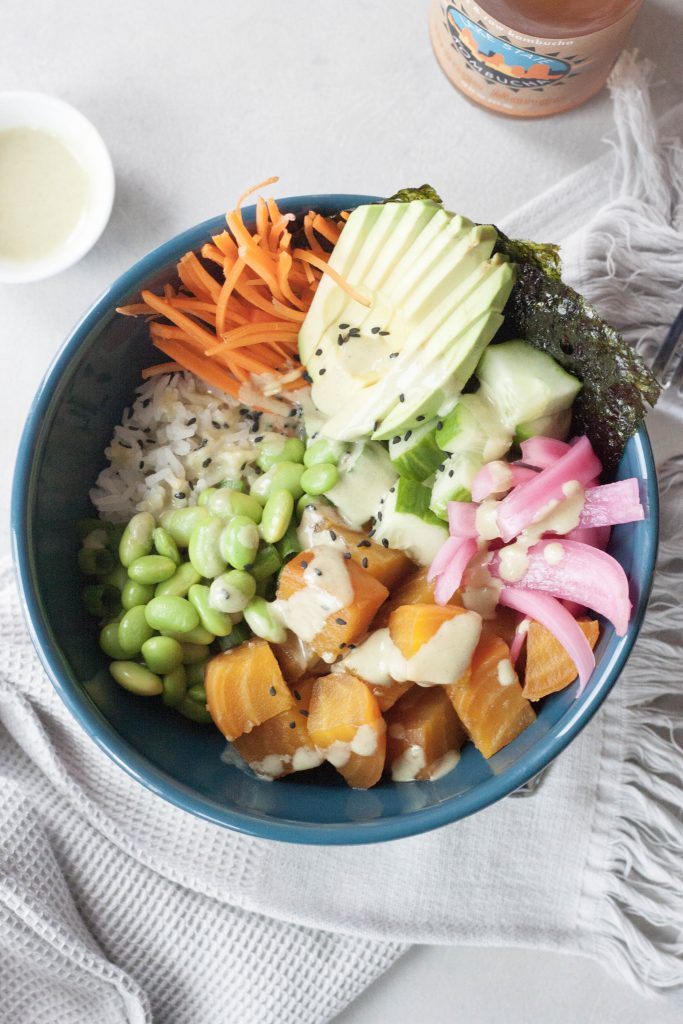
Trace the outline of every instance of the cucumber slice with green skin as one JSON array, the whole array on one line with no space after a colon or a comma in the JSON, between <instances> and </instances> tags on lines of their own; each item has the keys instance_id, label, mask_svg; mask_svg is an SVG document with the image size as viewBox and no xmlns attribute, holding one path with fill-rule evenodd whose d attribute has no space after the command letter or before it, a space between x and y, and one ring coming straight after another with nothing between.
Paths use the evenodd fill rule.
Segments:
<instances>
[{"instance_id":1,"label":"cucumber slice with green skin","mask_svg":"<svg viewBox=\"0 0 683 1024\"><path fill-rule=\"evenodd\" d=\"M568 438L572 419L572 409L570 407L559 412L524 423L517 425L514 437L515 443L520 444L531 437L538 436L544 436L564 441Z\"/></svg>"},{"instance_id":2,"label":"cucumber slice with green skin","mask_svg":"<svg viewBox=\"0 0 683 1024\"><path fill-rule=\"evenodd\" d=\"M527 424L542 417L549 417L570 408L581 387L580 381L562 368L552 357L520 340L514 340L490 346L484 354L476 370L483 393L497 409L503 422L513 430L520 424Z\"/></svg>"},{"instance_id":3,"label":"cucumber slice with green skin","mask_svg":"<svg viewBox=\"0 0 683 1024\"><path fill-rule=\"evenodd\" d=\"M436 418L418 425L415 429L410 429L402 435L395 435L389 442L389 454L395 468L401 477L419 481L423 481L433 474L442 460L443 455L436 441Z\"/></svg>"},{"instance_id":4,"label":"cucumber slice with green skin","mask_svg":"<svg viewBox=\"0 0 683 1024\"><path fill-rule=\"evenodd\" d=\"M431 492L430 509L440 520L448 520L448 501L471 501L471 489L475 476L484 463L480 456L470 453L456 453L447 459L437 473Z\"/></svg>"},{"instance_id":5,"label":"cucumber slice with green skin","mask_svg":"<svg viewBox=\"0 0 683 1024\"><path fill-rule=\"evenodd\" d=\"M325 497L335 506L349 524L358 529L373 516L382 498L398 478L398 473L391 461L385 447L377 442L368 441L355 443L349 452L341 457L338 466L340 477L336 485L325 493Z\"/></svg>"},{"instance_id":6,"label":"cucumber slice with green skin","mask_svg":"<svg viewBox=\"0 0 683 1024\"><path fill-rule=\"evenodd\" d=\"M512 443L512 431L504 426L496 409L481 392L462 394L453 410L443 419L441 429L437 430L436 441L441 449L452 454L459 453L472 453L481 457L483 463L500 458L507 453Z\"/></svg>"},{"instance_id":7,"label":"cucumber slice with green skin","mask_svg":"<svg viewBox=\"0 0 683 1024\"><path fill-rule=\"evenodd\" d=\"M400 478L384 497L376 511L373 535L375 541L386 541L390 547L405 551L414 561L423 566L429 565L448 537L448 528L430 512L428 505L430 496L429 489L419 482Z\"/></svg>"}]
</instances>

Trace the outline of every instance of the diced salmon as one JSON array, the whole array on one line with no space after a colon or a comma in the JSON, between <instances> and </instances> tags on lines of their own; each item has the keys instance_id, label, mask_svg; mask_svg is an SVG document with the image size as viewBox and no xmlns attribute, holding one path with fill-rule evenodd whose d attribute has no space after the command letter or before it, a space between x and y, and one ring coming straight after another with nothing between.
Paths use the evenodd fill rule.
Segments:
<instances>
[{"instance_id":1,"label":"diced salmon","mask_svg":"<svg viewBox=\"0 0 683 1024\"><path fill-rule=\"evenodd\" d=\"M252 639L231 650L221 653L208 662L205 672L205 682L208 709L214 722L226 738L232 741L273 717L294 706L294 700L283 678L281 671L268 643L261 639Z\"/></svg>"},{"instance_id":2,"label":"diced salmon","mask_svg":"<svg viewBox=\"0 0 683 1024\"><path fill-rule=\"evenodd\" d=\"M389 629L392 640L406 659L410 659L436 634L443 623L465 613L465 609L456 606L428 604L411 604L396 608L392 613L389 620Z\"/></svg>"},{"instance_id":3,"label":"diced salmon","mask_svg":"<svg viewBox=\"0 0 683 1024\"><path fill-rule=\"evenodd\" d=\"M342 549L350 552L353 561L390 590L415 567L413 561L402 551L378 544L371 540L366 532L355 530L347 524L331 506L318 505L310 513L311 531L310 544L315 547L317 534L326 533L331 541Z\"/></svg>"},{"instance_id":4,"label":"diced salmon","mask_svg":"<svg viewBox=\"0 0 683 1024\"><path fill-rule=\"evenodd\" d=\"M373 628L383 628L388 626L391 613L397 608L403 605L416 604L434 604L434 584L427 581L427 567L418 570L403 580L398 587L394 588L389 598L380 608L373 623ZM449 605L462 606L461 596L457 593L449 600Z\"/></svg>"},{"instance_id":5,"label":"diced salmon","mask_svg":"<svg viewBox=\"0 0 683 1024\"><path fill-rule=\"evenodd\" d=\"M526 664L524 674L524 696L531 701L536 701L549 694L561 690L577 679L577 668L568 653L546 627L533 620L529 626L526 643ZM585 618L577 620L592 649L596 646L599 635L599 624L594 620Z\"/></svg>"},{"instance_id":6,"label":"diced salmon","mask_svg":"<svg viewBox=\"0 0 683 1024\"><path fill-rule=\"evenodd\" d=\"M405 772L419 780L426 780L443 765L448 754L459 751L467 737L466 731L460 722L443 686L424 688L415 686L386 713L387 733L387 769L395 768L397 775Z\"/></svg>"},{"instance_id":7,"label":"diced salmon","mask_svg":"<svg viewBox=\"0 0 683 1024\"><path fill-rule=\"evenodd\" d=\"M386 749L386 729L378 704L367 685L355 676L347 673L332 673L316 680L313 686L308 722L309 736L315 745L325 750L327 759L333 764L352 788L365 789L375 785L383 771Z\"/></svg>"},{"instance_id":8,"label":"diced salmon","mask_svg":"<svg viewBox=\"0 0 683 1024\"><path fill-rule=\"evenodd\" d=\"M318 752L309 735L307 726L309 706L314 680L310 679L301 682L291 689L294 705L234 740L233 745L238 752L257 774L272 778L278 778L296 771L314 767L323 762L322 754Z\"/></svg>"}]
</instances>

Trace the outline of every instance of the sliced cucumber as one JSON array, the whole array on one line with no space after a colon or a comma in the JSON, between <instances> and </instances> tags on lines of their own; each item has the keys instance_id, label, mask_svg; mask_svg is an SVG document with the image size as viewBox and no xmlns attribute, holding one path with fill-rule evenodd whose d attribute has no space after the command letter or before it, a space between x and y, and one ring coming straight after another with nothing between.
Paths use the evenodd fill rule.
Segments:
<instances>
[{"instance_id":1,"label":"sliced cucumber","mask_svg":"<svg viewBox=\"0 0 683 1024\"><path fill-rule=\"evenodd\" d=\"M432 475L444 457L436 442L436 419L433 419L407 431L402 435L396 434L389 443L389 453L391 460L401 477L419 481L423 481Z\"/></svg>"},{"instance_id":2,"label":"sliced cucumber","mask_svg":"<svg viewBox=\"0 0 683 1024\"><path fill-rule=\"evenodd\" d=\"M413 560L422 565L429 565L448 536L448 529L429 510L430 490L421 483L400 478L383 499L375 515L374 539L379 542L386 540L389 546L405 551Z\"/></svg>"},{"instance_id":3,"label":"sliced cucumber","mask_svg":"<svg viewBox=\"0 0 683 1024\"><path fill-rule=\"evenodd\" d=\"M500 458L509 450L512 442L512 431L504 426L496 409L481 392L463 394L454 409L442 422L442 427L437 432L436 437L437 443L442 450L452 453L472 453L481 457L482 463Z\"/></svg>"},{"instance_id":4,"label":"sliced cucumber","mask_svg":"<svg viewBox=\"0 0 683 1024\"><path fill-rule=\"evenodd\" d=\"M519 444L533 436L542 436L554 438L560 440L566 440L569 434L572 416L572 409L570 407L559 412L517 425L514 438L515 442Z\"/></svg>"},{"instance_id":5,"label":"sliced cucumber","mask_svg":"<svg viewBox=\"0 0 683 1024\"><path fill-rule=\"evenodd\" d=\"M471 501L471 488L474 478L484 462L479 455L459 452L448 457L437 473L431 492L430 509L439 519L448 520L448 501Z\"/></svg>"},{"instance_id":6,"label":"sliced cucumber","mask_svg":"<svg viewBox=\"0 0 683 1024\"><path fill-rule=\"evenodd\" d=\"M570 408L581 387L581 382L562 368L552 357L521 340L515 340L490 346L483 355L476 370L482 392L496 408L504 424L513 430L519 425L551 416Z\"/></svg>"}]
</instances>

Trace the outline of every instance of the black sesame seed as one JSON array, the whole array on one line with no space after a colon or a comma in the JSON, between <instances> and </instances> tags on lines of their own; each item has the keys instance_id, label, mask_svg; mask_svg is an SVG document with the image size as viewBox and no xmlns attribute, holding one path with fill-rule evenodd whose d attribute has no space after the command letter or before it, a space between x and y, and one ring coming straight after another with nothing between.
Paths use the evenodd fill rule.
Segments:
<instances>
[{"instance_id":1,"label":"black sesame seed","mask_svg":"<svg viewBox=\"0 0 683 1024\"><path fill-rule=\"evenodd\" d=\"M412 435L412 430L409 429L406 433L403 440L408 441Z\"/></svg>"},{"instance_id":2,"label":"black sesame seed","mask_svg":"<svg viewBox=\"0 0 683 1024\"><path fill-rule=\"evenodd\" d=\"M343 556L345 560L350 560L352 556L351 553L347 551L348 552L344 552Z\"/></svg>"},{"instance_id":3,"label":"black sesame seed","mask_svg":"<svg viewBox=\"0 0 683 1024\"><path fill-rule=\"evenodd\" d=\"M361 564L363 568L367 569L369 564L369 561L367 557L363 557L361 561Z\"/></svg>"},{"instance_id":4,"label":"black sesame seed","mask_svg":"<svg viewBox=\"0 0 683 1024\"><path fill-rule=\"evenodd\" d=\"M380 332L380 328L376 326L376 327L371 328L371 333L373 334L377 334Z\"/></svg>"},{"instance_id":5,"label":"black sesame seed","mask_svg":"<svg viewBox=\"0 0 683 1024\"><path fill-rule=\"evenodd\" d=\"M418 422L420 422L424 421L425 417L424 415L418 415L416 418L417 423Z\"/></svg>"},{"instance_id":6,"label":"black sesame seed","mask_svg":"<svg viewBox=\"0 0 683 1024\"><path fill-rule=\"evenodd\" d=\"M199 450L206 446L208 443L208 438L204 437L199 442L198 447L197 445L197 450Z\"/></svg>"},{"instance_id":7,"label":"black sesame seed","mask_svg":"<svg viewBox=\"0 0 683 1024\"><path fill-rule=\"evenodd\" d=\"M315 567L314 571L317 576L320 577L323 575L322 571L316 568Z\"/></svg>"},{"instance_id":8,"label":"black sesame seed","mask_svg":"<svg viewBox=\"0 0 683 1024\"><path fill-rule=\"evenodd\" d=\"M378 511L377 516L378 523L379 522L381 522L383 517L383 515L381 511Z\"/></svg>"},{"instance_id":9,"label":"black sesame seed","mask_svg":"<svg viewBox=\"0 0 683 1024\"><path fill-rule=\"evenodd\" d=\"M375 529L373 528L368 531L368 535L371 537L373 537L375 533Z\"/></svg>"},{"instance_id":10,"label":"black sesame seed","mask_svg":"<svg viewBox=\"0 0 683 1024\"><path fill-rule=\"evenodd\" d=\"M389 546L389 542L387 538L383 538L381 542L383 547L386 548L390 547Z\"/></svg>"},{"instance_id":11,"label":"black sesame seed","mask_svg":"<svg viewBox=\"0 0 683 1024\"><path fill-rule=\"evenodd\" d=\"M219 429L221 428L221 424L217 421L212 419L211 424L214 429Z\"/></svg>"},{"instance_id":12,"label":"black sesame seed","mask_svg":"<svg viewBox=\"0 0 683 1024\"><path fill-rule=\"evenodd\" d=\"M397 435L392 439L392 443L394 444L399 443L401 439L399 435Z\"/></svg>"},{"instance_id":13,"label":"black sesame seed","mask_svg":"<svg viewBox=\"0 0 683 1024\"><path fill-rule=\"evenodd\" d=\"M445 464L443 463L438 466L438 470L439 472L443 472L445 468Z\"/></svg>"},{"instance_id":14,"label":"black sesame seed","mask_svg":"<svg viewBox=\"0 0 683 1024\"><path fill-rule=\"evenodd\" d=\"M347 625L347 621L341 617L337 617L335 620L336 624L343 626Z\"/></svg>"},{"instance_id":15,"label":"black sesame seed","mask_svg":"<svg viewBox=\"0 0 683 1024\"><path fill-rule=\"evenodd\" d=\"M403 393L399 395L399 400L401 403L405 402L405 396Z\"/></svg>"},{"instance_id":16,"label":"black sesame seed","mask_svg":"<svg viewBox=\"0 0 683 1024\"><path fill-rule=\"evenodd\" d=\"M385 330L379 332L379 336L389 336L390 332Z\"/></svg>"},{"instance_id":17,"label":"black sesame seed","mask_svg":"<svg viewBox=\"0 0 683 1024\"><path fill-rule=\"evenodd\" d=\"M185 492L179 491L174 494L174 497L179 500L182 500L186 498L186 496Z\"/></svg>"},{"instance_id":18,"label":"black sesame seed","mask_svg":"<svg viewBox=\"0 0 683 1024\"><path fill-rule=\"evenodd\" d=\"M142 470L144 469L144 462L142 459L139 463L139 469Z\"/></svg>"},{"instance_id":19,"label":"black sesame seed","mask_svg":"<svg viewBox=\"0 0 683 1024\"><path fill-rule=\"evenodd\" d=\"M371 543L368 539L364 539L359 542L358 541L357 547L371 547Z\"/></svg>"},{"instance_id":20,"label":"black sesame seed","mask_svg":"<svg viewBox=\"0 0 683 1024\"><path fill-rule=\"evenodd\" d=\"M343 649L347 646L345 642L341 642L339 645L339 650Z\"/></svg>"},{"instance_id":21,"label":"black sesame seed","mask_svg":"<svg viewBox=\"0 0 683 1024\"><path fill-rule=\"evenodd\" d=\"M344 324L339 324L339 329L342 330L346 330L348 329L350 325L346 323L342 323Z\"/></svg>"},{"instance_id":22,"label":"black sesame seed","mask_svg":"<svg viewBox=\"0 0 683 1024\"><path fill-rule=\"evenodd\" d=\"M322 368L317 372L319 372L319 376L323 376L326 372L326 368Z\"/></svg>"},{"instance_id":23,"label":"black sesame seed","mask_svg":"<svg viewBox=\"0 0 683 1024\"><path fill-rule=\"evenodd\" d=\"M151 429L150 427L146 427L145 429L144 427L142 432L147 435L151 433Z\"/></svg>"},{"instance_id":24,"label":"black sesame seed","mask_svg":"<svg viewBox=\"0 0 683 1024\"><path fill-rule=\"evenodd\" d=\"M301 710L300 712L301 716L305 718L309 717L309 711L305 710Z\"/></svg>"},{"instance_id":25,"label":"black sesame seed","mask_svg":"<svg viewBox=\"0 0 683 1024\"><path fill-rule=\"evenodd\" d=\"M308 383L312 383L312 379L310 375L307 371L304 371L304 372L302 376L304 380Z\"/></svg>"},{"instance_id":26,"label":"black sesame seed","mask_svg":"<svg viewBox=\"0 0 683 1024\"><path fill-rule=\"evenodd\" d=\"M121 440L122 441L119 441L120 446L125 448L127 449L131 449L132 447L133 446L129 443L125 441Z\"/></svg>"},{"instance_id":27,"label":"black sesame seed","mask_svg":"<svg viewBox=\"0 0 683 1024\"><path fill-rule=\"evenodd\" d=\"M187 426L189 426L194 425L197 421L196 417L191 417L187 422Z\"/></svg>"},{"instance_id":28,"label":"black sesame seed","mask_svg":"<svg viewBox=\"0 0 683 1024\"><path fill-rule=\"evenodd\" d=\"M323 349L319 348L315 351L315 355L318 356L322 355L322 350Z\"/></svg>"},{"instance_id":29,"label":"black sesame seed","mask_svg":"<svg viewBox=\"0 0 683 1024\"><path fill-rule=\"evenodd\" d=\"M307 569L308 565L308 562L305 560L301 560L300 565L304 570Z\"/></svg>"},{"instance_id":30,"label":"black sesame seed","mask_svg":"<svg viewBox=\"0 0 683 1024\"><path fill-rule=\"evenodd\" d=\"M393 352L389 354L389 358L392 359L397 358L399 354L398 352Z\"/></svg>"},{"instance_id":31,"label":"black sesame seed","mask_svg":"<svg viewBox=\"0 0 683 1024\"><path fill-rule=\"evenodd\" d=\"M436 426L436 430L439 431L443 429L443 423L442 421L438 421Z\"/></svg>"},{"instance_id":32,"label":"black sesame seed","mask_svg":"<svg viewBox=\"0 0 683 1024\"><path fill-rule=\"evenodd\" d=\"M263 441L264 437L263 435L259 435L255 437L254 440L255 443L259 443Z\"/></svg>"},{"instance_id":33,"label":"black sesame seed","mask_svg":"<svg viewBox=\"0 0 683 1024\"><path fill-rule=\"evenodd\" d=\"M151 403L151 398L145 398L147 399L143 400L142 405L143 408L147 408Z\"/></svg>"},{"instance_id":34,"label":"black sesame seed","mask_svg":"<svg viewBox=\"0 0 683 1024\"><path fill-rule=\"evenodd\" d=\"M357 645L353 643L350 643L347 645L350 650L355 650L357 647Z\"/></svg>"},{"instance_id":35,"label":"black sesame seed","mask_svg":"<svg viewBox=\"0 0 683 1024\"><path fill-rule=\"evenodd\" d=\"M295 729L296 727L296 723L293 721L292 720L289 724L289 728L291 729Z\"/></svg>"},{"instance_id":36,"label":"black sesame seed","mask_svg":"<svg viewBox=\"0 0 683 1024\"><path fill-rule=\"evenodd\" d=\"M337 343L340 347L345 344L348 339L349 338L346 338L341 334L338 335Z\"/></svg>"},{"instance_id":37,"label":"black sesame seed","mask_svg":"<svg viewBox=\"0 0 683 1024\"><path fill-rule=\"evenodd\" d=\"M275 696L277 692L275 686L271 686L269 689L269 693L271 696Z\"/></svg>"},{"instance_id":38,"label":"black sesame seed","mask_svg":"<svg viewBox=\"0 0 683 1024\"><path fill-rule=\"evenodd\" d=\"M448 474L449 478L452 478L454 475L454 471L455 470L451 469Z\"/></svg>"},{"instance_id":39,"label":"black sesame seed","mask_svg":"<svg viewBox=\"0 0 683 1024\"><path fill-rule=\"evenodd\" d=\"M299 701L302 699L300 692L297 690L293 690L292 693L296 700Z\"/></svg>"},{"instance_id":40,"label":"black sesame seed","mask_svg":"<svg viewBox=\"0 0 683 1024\"><path fill-rule=\"evenodd\" d=\"M207 468L211 463L212 461L211 457L208 457L208 458L204 460L202 464L203 468Z\"/></svg>"},{"instance_id":41,"label":"black sesame seed","mask_svg":"<svg viewBox=\"0 0 683 1024\"><path fill-rule=\"evenodd\" d=\"M376 431L379 425L379 421L377 420L375 420L373 426L373 432Z\"/></svg>"},{"instance_id":42,"label":"black sesame seed","mask_svg":"<svg viewBox=\"0 0 683 1024\"><path fill-rule=\"evenodd\" d=\"M331 537L332 541L336 541L337 537L337 535L335 531L331 529L329 531L330 539Z\"/></svg>"}]
</instances>

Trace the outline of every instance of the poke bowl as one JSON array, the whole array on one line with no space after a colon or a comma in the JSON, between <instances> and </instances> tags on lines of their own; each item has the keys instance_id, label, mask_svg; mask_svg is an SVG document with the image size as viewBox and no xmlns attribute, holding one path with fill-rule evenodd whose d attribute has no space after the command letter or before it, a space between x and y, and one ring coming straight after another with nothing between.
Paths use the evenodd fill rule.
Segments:
<instances>
[{"instance_id":1,"label":"poke bowl","mask_svg":"<svg viewBox=\"0 0 683 1024\"><path fill-rule=\"evenodd\" d=\"M658 503L653 457L645 427L641 424L629 439L611 478L616 481L636 478L644 517L613 526L607 551L625 572L632 609L620 636L610 622L600 617L594 665L586 685L575 684L549 694L536 706L532 723L488 758L470 742L461 747L456 766L425 781L395 781L385 774L370 789L349 788L330 758L311 771L294 771L272 782L258 776L231 754L225 736L213 725L186 717L157 697L145 700L117 683L108 669L109 661L98 642L98 630L83 604L83 578L79 570L79 523L94 516L89 494L105 465L104 456L125 409L131 406L143 372L159 360L151 341L147 316L123 317L116 310L137 303L141 294L168 294L178 287L178 262L225 230L225 217L216 217L176 236L137 262L107 289L72 331L42 382L27 419L17 461L12 496L12 522L15 565L27 623L39 657L58 694L85 731L122 769L162 798L192 814L237 831L267 839L300 843L353 844L391 840L433 829L473 814L525 785L555 759L590 720L617 681L640 629L651 585L657 546ZM280 199L279 209L301 221L310 209L327 218L377 201L375 197L331 194ZM257 205L242 210L244 224L253 229L261 213Z\"/></svg>"}]
</instances>

